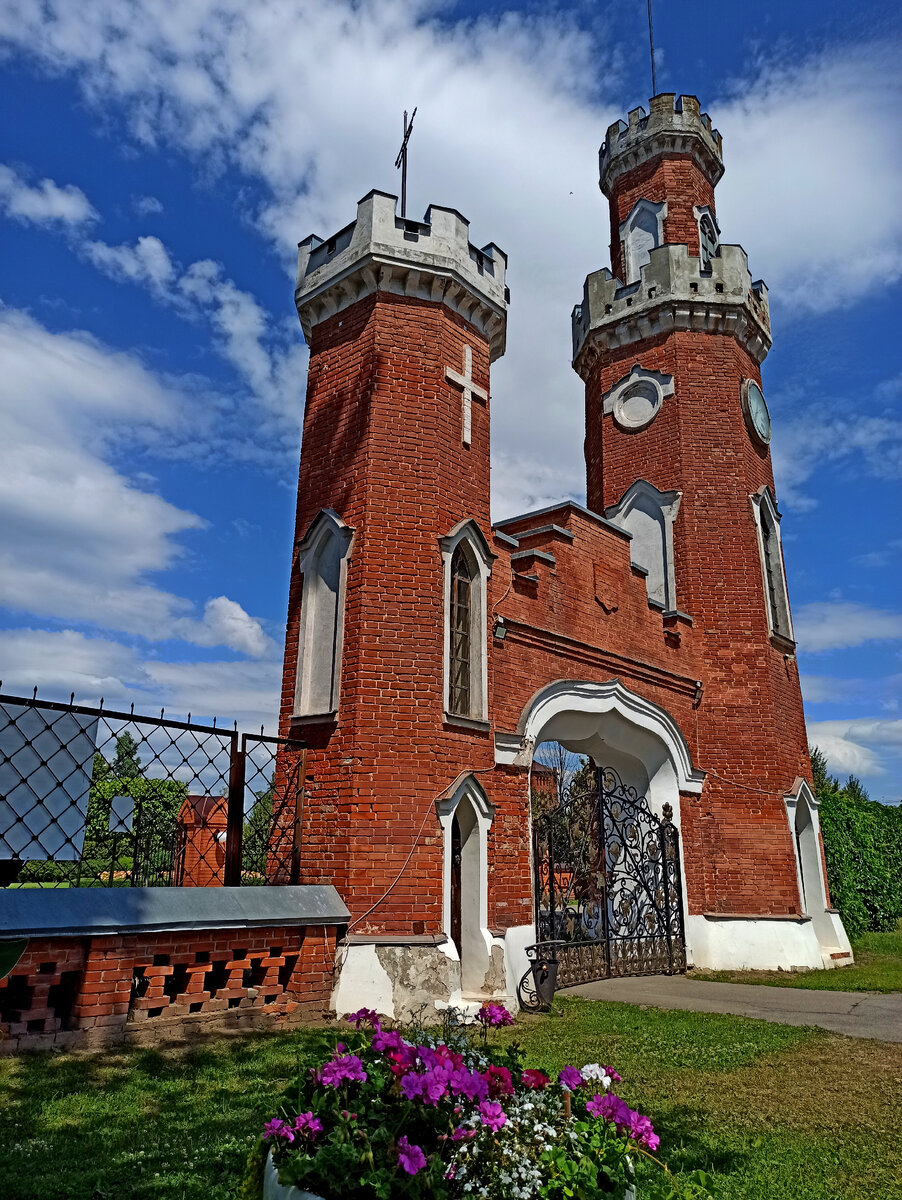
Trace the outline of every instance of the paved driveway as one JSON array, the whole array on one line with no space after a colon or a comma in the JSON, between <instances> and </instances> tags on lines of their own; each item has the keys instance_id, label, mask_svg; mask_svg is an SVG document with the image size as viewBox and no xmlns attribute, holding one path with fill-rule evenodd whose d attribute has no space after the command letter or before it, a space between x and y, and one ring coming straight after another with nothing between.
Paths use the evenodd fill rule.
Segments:
<instances>
[{"instance_id":1,"label":"paved driveway","mask_svg":"<svg viewBox=\"0 0 902 1200\"><path fill-rule=\"evenodd\" d=\"M774 986L707 982L680 976L652 976L648 977L614 979L575 986L560 994L579 995L590 999L616 1001L667 1009L736 1014L791 1025L812 1025L850 1036L902 1043L902 993L883 994L809 990Z\"/></svg>"}]
</instances>

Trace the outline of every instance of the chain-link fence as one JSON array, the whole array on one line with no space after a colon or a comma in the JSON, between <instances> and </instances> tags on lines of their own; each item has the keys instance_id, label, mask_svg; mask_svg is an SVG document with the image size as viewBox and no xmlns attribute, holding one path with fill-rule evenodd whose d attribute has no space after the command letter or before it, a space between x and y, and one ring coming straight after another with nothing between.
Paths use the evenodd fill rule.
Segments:
<instances>
[{"instance_id":1,"label":"chain-link fence","mask_svg":"<svg viewBox=\"0 0 902 1200\"><path fill-rule=\"evenodd\" d=\"M282 884L298 881L306 749L300 742L166 718L0 694L0 887L220 886Z\"/></svg>"}]
</instances>

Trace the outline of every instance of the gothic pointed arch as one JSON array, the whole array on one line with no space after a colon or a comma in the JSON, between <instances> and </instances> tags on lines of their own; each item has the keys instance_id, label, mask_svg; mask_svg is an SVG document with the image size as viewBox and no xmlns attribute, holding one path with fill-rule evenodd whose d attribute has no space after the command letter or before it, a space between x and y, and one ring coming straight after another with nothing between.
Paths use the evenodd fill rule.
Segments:
<instances>
[{"instance_id":1,"label":"gothic pointed arch","mask_svg":"<svg viewBox=\"0 0 902 1200\"><path fill-rule=\"evenodd\" d=\"M629 284L637 281L640 277L642 267L648 263L651 251L664 243L663 223L667 213L667 202L656 203L643 198L636 203L619 228L623 254L624 283Z\"/></svg>"},{"instance_id":2,"label":"gothic pointed arch","mask_svg":"<svg viewBox=\"0 0 902 1200\"><path fill-rule=\"evenodd\" d=\"M460 960L462 990L469 994L483 990L492 950L493 938L488 926L488 837L495 810L479 780L472 772L461 774L435 804L443 836L444 854L443 927Z\"/></svg>"},{"instance_id":3,"label":"gothic pointed arch","mask_svg":"<svg viewBox=\"0 0 902 1200\"><path fill-rule=\"evenodd\" d=\"M298 546L297 569L303 579L295 693L294 714L297 718L330 717L338 711L347 570L354 534L333 509L323 509L312 522Z\"/></svg>"},{"instance_id":4,"label":"gothic pointed arch","mask_svg":"<svg viewBox=\"0 0 902 1200\"><path fill-rule=\"evenodd\" d=\"M630 550L632 564L646 572L646 586L649 603L668 612L677 610L673 539L673 526L679 509L681 492L673 491L663 492L644 479L638 479L630 486L617 503L605 510L605 517L632 535Z\"/></svg>"},{"instance_id":5,"label":"gothic pointed arch","mask_svg":"<svg viewBox=\"0 0 902 1200\"><path fill-rule=\"evenodd\" d=\"M495 556L477 522L471 518L458 523L439 543L443 564L444 658L443 681L443 706L446 721L483 726L487 723L487 584Z\"/></svg>"}]
</instances>

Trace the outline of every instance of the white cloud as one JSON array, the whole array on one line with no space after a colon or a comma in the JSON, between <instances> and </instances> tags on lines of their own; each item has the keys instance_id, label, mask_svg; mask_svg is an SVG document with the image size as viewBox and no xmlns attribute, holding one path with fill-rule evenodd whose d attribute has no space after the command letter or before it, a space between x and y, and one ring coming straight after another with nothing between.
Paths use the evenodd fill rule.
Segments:
<instances>
[{"instance_id":1,"label":"white cloud","mask_svg":"<svg viewBox=\"0 0 902 1200\"><path fill-rule=\"evenodd\" d=\"M7 216L17 221L45 226L73 227L82 226L97 219L97 214L81 189L73 185L60 186L50 179L44 179L36 186L29 185L18 172L7 165L0 163L0 210Z\"/></svg>"},{"instance_id":2,"label":"white cloud","mask_svg":"<svg viewBox=\"0 0 902 1200\"><path fill-rule=\"evenodd\" d=\"M143 657L137 649L108 638L91 637L73 630L51 631L32 629L0 630L0 678L5 692L30 695L35 684L40 698L66 701L74 690L77 703L97 704L102 697L107 708L126 707L133 702L137 713L157 715L162 707L172 716L190 714L198 722L215 718L227 728L234 719L249 732L264 724L268 732L275 733L280 691L281 664L272 658L260 661L168 661Z\"/></svg>"},{"instance_id":3,"label":"white cloud","mask_svg":"<svg viewBox=\"0 0 902 1200\"><path fill-rule=\"evenodd\" d=\"M180 637L202 645L225 645L244 653L263 654L269 644L258 622L225 596L210 600L201 618L195 617L192 603L155 586L147 577L171 567L184 552L178 536L205 528L205 521L124 476L109 460L122 439L139 440L178 423L179 398L132 356L113 352L84 333L52 334L24 313L0 309L0 356L5 364L0 380L0 524L4 533L0 564L0 604L38 615L84 621L153 639Z\"/></svg>"},{"instance_id":4,"label":"white cloud","mask_svg":"<svg viewBox=\"0 0 902 1200\"><path fill-rule=\"evenodd\" d=\"M132 206L135 212L140 216L149 216L162 214L164 211L164 205L158 198L152 195L137 195L132 197Z\"/></svg>"},{"instance_id":5,"label":"white cloud","mask_svg":"<svg viewBox=\"0 0 902 1200\"><path fill-rule=\"evenodd\" d=\"M794 629L801 650L813 652L855 647L870 641L902 640L902 613L876 609L860 603L836 601L832 602L817 602L802 606L794 612Z\"/></svg>"},{"instance_id":6,"label":"white cloud","mask_svg":"<svg viewBox=\"0 0 902 1200\"><path fill-rule=\"evenodd\" d=\"M510 253L511 308L507 357L494 369L494 445L505 449L496 474L495 512L500 517L550 490L534 474L545 470L558 495L583 493L581 385L569 367L569 314L586 274L607 261L607 213L597 190L596 151L609 121L622 114L597 89L618 84L616 48L555 11L542 18L510 14L454 23L429 0L334 1L326 5L294 0L249 5L240 0L183 0L176 10L137 0L124 12L114 0L74 7L60 0L22 0L0 20L0 35L53 70L74 71L92 104L120 103L130 114L135 135L150 144L178 146L214 170L233 163L265 189L258 226L276 245L290 271L296 240L313 231L327 236L353 217L356 200L372 186L397 188L393 162L400 110L419 104L411 161L411 211L418 215L428 201L451 204L471 217L474 241L495 240ZM718 193L724 238L743 242L782 310L842 306L902 271L902 144L897 46L885 41L842 46L814 55L796 52L752 70L725 98L703 98L724 135L727 173ZM237 338L247 300L223 297L213 313L223 347L266 395L287 377L253 361L257 349Z\"/></svg>"},{"instance_id":7,"label":"white cloud","mask_svg":"<svg viewBox=\"0 0 902 1200\"><path fill-rule=\"evenodd\" d=\"M807 727L809 743L818 746L826 756L831 770L863 775L883 775L887 773L885 763L887 758L898 756L902 750L902 719L855 718L844 720L832 720L809 723Z\"/></svg>"},{"instance_id":8,"label":"white cloud","mask_svg":"<svg viewBox=\"0 0 902 1200\"><path fill-rule=\"evenodd\" d=\"M159 297L165 298L175 275L175 268L163 243L156 236L141 236L134 246L125 245L111 246L99 241L88 241L83 244L82 251L92 264L118 281L126 281L146 286Z\"/></svg>"}]
</instances>

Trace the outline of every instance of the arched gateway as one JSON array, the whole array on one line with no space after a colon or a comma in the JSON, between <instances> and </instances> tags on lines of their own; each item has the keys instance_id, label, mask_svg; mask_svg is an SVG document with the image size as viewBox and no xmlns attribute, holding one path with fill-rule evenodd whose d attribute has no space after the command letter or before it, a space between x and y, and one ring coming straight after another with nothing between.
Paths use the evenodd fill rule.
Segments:
<instances>
[{"instance_id":1,"label":"arched gateway","mask_svg":"<svg viewBox=\"0 0 902 1200\"><path fill-rule=\"evenodd\" d=\"M588 275L572 315L571 363L585 385L586 506L569 500L490 523L490 367L506 351L507 258L496 244L473 245L467 220L454 208L431 206L422 222L397 215L395 198L374 190L360 201L355 220L327 239L311 236L299 244L297 308L310 353L286 638L281 731L309 746L305 803L297 818L300 882L334 884L352 914L339 954L334 1005L342 1013L363 1005L399 1016L502 994L512 1001L537 941L591 944L560 956L562 978L585 958L594 970L679 969L683 957L707 967L821 967L850 962L849 943L827 896L789 604L761 365L771 345L767 287L752 276L742 247L720 239L714 190L723 172L722 139L695 97L661 94L608 129L600 153L600 185L610 207L611 264ZM597 764L593 798L533 821L529 801L532 755L541 740L558 740Z\"/></svg>"}]
</instances>

